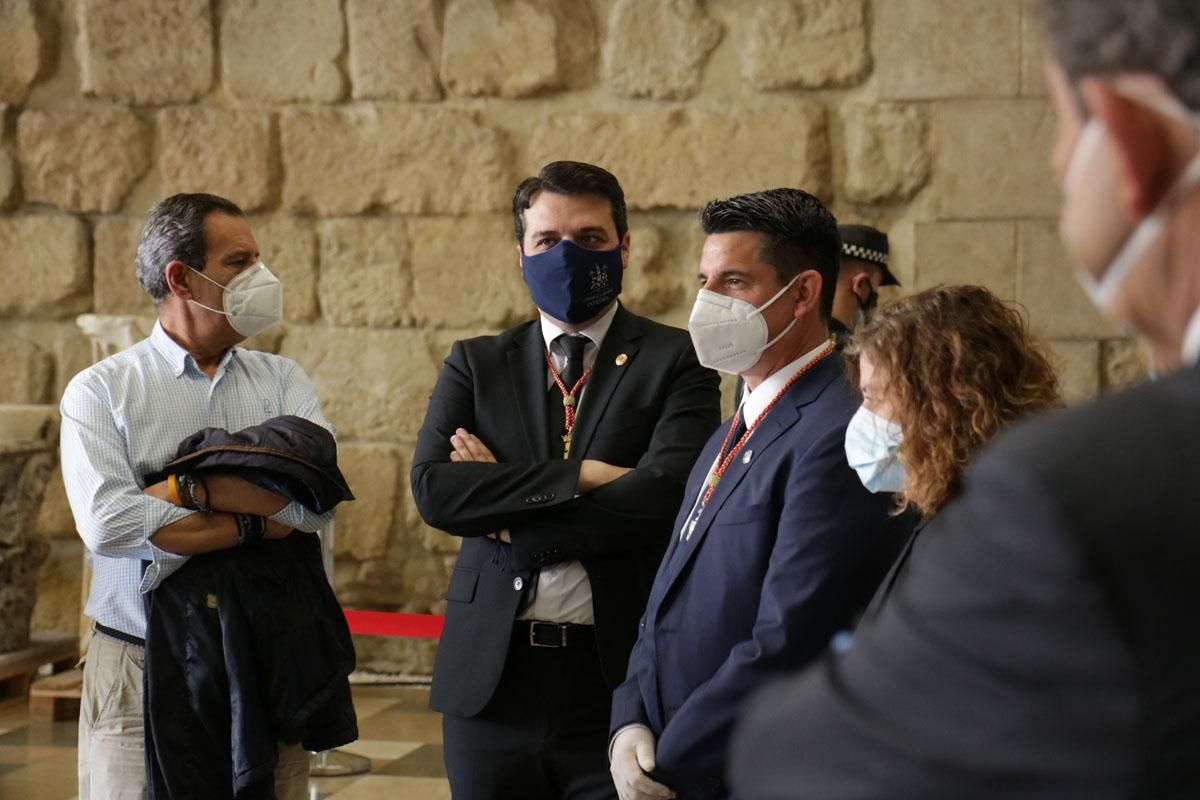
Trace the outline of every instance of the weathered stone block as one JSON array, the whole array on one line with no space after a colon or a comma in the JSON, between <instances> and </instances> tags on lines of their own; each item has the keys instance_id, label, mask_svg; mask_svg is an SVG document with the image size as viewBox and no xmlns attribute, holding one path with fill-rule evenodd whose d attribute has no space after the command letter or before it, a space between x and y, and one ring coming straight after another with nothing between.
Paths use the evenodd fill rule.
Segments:
<instances>
[{"instance_id":1,"label":"weathered stone block","mask_svg":"<svg viewBox=\"0 0 1200 800\"><path fill-rule=\"evenodd\" d=\"M259 246L261 258L284 285L284 318L291 321L310 321L318 315L317 286L317 249L316 234L310 221L282 215L250 217L249 223Z\"/></svg>"},{"instance_id":2,"label":"weathered stone block","mask_svg":"<svg viewBox=\"0 0 1200 800\"><path fill-rule=\"evenodd\" d=\"M1100 347L1097 341L1063 340L1051 340L1049 344L1051 348L1060 382L1060 386L1064 400L1071 405L1093 398L1100 390Z\"/></svg>"},{"instance_id":3,"label":"weathered stone block","mask_svg":"<svg viewBox=\"0 0 1200 800\"><path fill-rule=\"evenodd\" d=\"M52 356L35 341L16 335L5 335L0 341L0 364L6 365L5 379L0 384L0 404L41 404L52 403L56 398L52 397L54 364Z\"/></svg>"},{"instance_id":4,"label":"weathered stone block","mask_svg":"<svg viewBox=\"0 0 1200 800\"><path fill-rule=\"evenodd\" d=\"M1045 32L1037 8L1038 0L1022 0L1021 15L1021 59L1020 94L1024 96L1041 96L1046 94L1045 66L1046 50Z\"/></svg>"},{"instance_id":5,"label":"weathered stone block","mask_svg":"<svg viewBox=\"0 0 1200 800\"><path fill-rule=\"evenodd\" d=\"M829 174L829 149L823 108L798 102L769 111L750 110L721 113L682 110L634 112L619 116L599 113L566 114L547 118L534 129L524 163L531 174L549 161L567 158L600 164L621 179L630 209L646 209L660 207L694 209L713 199L775 186L795 186L827 199L831 193Z\"/></svg>"},{"instance_id":6,"label":"weathered stone block","mask_svg":"<svg viewBox=\"0 0 1200 800\"><path fill-rule=\"evenodd\" d=\"M681 303L683 298L682 283L682 273L671 260L667 250L666 238L662 230L653 225L631 228L631 243L630 264L623 276L621 300L637 313L646 315L657 314Z\"/></svg>"},{"instance_id":7,"label":"weathered stone block","mask_svg":"<svg viewBox=\"0 0 1200 800\"><path fill-rule=\"evenodd\" d=\"M874 17L872 49L875 55L875 74L879 96L888 99L917 99L1016 95L1019 88L1021 49L1020 3L989 0L887 0L872 4Z\"/></svg>"},{"instance_id":8,"label":"weathered stone block","mask_svg":"<svg viewBox=\"0 0 1200 800\"><path fill-rule=\"evenodd\" d=\"M1053 338L1106 338L1120 335L1119 328L1094 307L1078 283L1060 242L1056 222L1018 222L1018 300L1029 310L1033 330L1043 336Z\"/></svg>"},{"instance_id":9,"label":"weathered stone block","mask_svg":"<svg viewBox=\"0 0 1200 800\"><path fill-rule=\"evenodd\" d=\"M914 242L916 289L921 290L941 284L967 284L984 286L1003 300L1013 300L1016 296L1017 242L1016 225L1010 222L947 222L943 223L923 223L915 225Z\"/></svg>"},{"instance_id":10,"label":"weathered stone block","mask_svg":"<svg viewBox=\"0 0 1200 800\"><path fill-rule=\"evenodd\" d=\"M324 313L334 324L351 326L392 327L406 323L410 317L408 306L412 289L407 257L408 248L403 222L390 218L327 220L319 224L320 256L319 294Z\"/></svg>"},{"instance_id":11,"label":"weathered stone block","mask_svg":"<svg viewBox=\"0 0 1200 800\"><path fill-rule=\"evenodd\" d=\"M957 219L1032 217L1056 217L1058 212L1059 194L1047 165L1054 129L1054 115L1046 101L1034 100L952 102L934 105L932 139L935 156L934 176L930 186L937 215L942 218Z\"/></svg>"},{"instance_id":12,"label":"weathered stone block","mask_svg":"<svg viewBox=\"0 0 1200 800\"><path fill-rule=\"evenodd\" d=\"M136 253L138 242L144 223L141 219L110 217L97 221L93 233L94 281L94 311L99 314L154 314L153 301L138 283L136 272Z\"/></svg>"},{"instance_id":13,"label":"weathered stone block","mask_svg":"<svg viewBox=\"0 0 1200 800\"><path fill-rule=\"evenodd\" d=\"M855 85L865 79L870 67L863 0L770 0L758 4L748 22L740 49L743 75L753 87L766 91L773 91Z\"/></svg>"},{"instance_id":14,"label":"weathered stone block","mask_svg":"<svg viewBox=\"0 0 1200 800\"><path fill-rule=\"evenodd\" d=\"M38 27L37 4L34 0L0 0L0 42L4 43L0 51L0 103L20 103L24 101L31 86L35 80L47 55L44 51L46 45Z\"/></svg>"},{"instance_id":15,"label":"weathered stone block","mask_svg":"<svg viewBox=\"0 0 1200 800\"><path fill-rule=\"evenodd\" d=\"M407 476L400 475L400 458L397 449L391 446L354 444L339 446L339 465L356 497L355 501L339 506L334 547L337 555L347 555L360 560L381 558L386 554L394 520L401 501L402 481L407 483Z\"/></svg>"},{"instance_id":16,"label":"weathered stone block","mask_svg":"<svg viewBox=\"0 0 1200 800\"><path fill-rule=\"evenodd\" d=\"M1101 386L1104 391L1111 391L1140 383L1148 378L1148 355L1139 343L1132 339L1124 338L1101 341Z\"/></svg>"},{"instance_id":17,"label":"weathered stone block","mask_svg":"<svg viewBox=\"0 0 1200 800\"><path fill-rule=\"evenodd\" d=\"M87 310L91 303L91 276L88 262L87 227L79 220L70 216L24 215L0 218L0 253L2 257L4 292L0 292L0 314L31 315L65 317Z\"/></svg>"},{"instance_id":18,"label":"weathered stone block","mask_svg":"<svg viewBox=\"0 0 1200 800\"><path fill-rule=\"evenodd\" d=\"M77 6L79 32L77 50L84 93L137 105L189 102L206 93L212 85L213 69L211 2L207 0L125 0L115 3L104 0L81 0Z\"/></svg>"},{"instance_id":19,"label":"weathered stone block","mask_svg":"<svg viewBox=\"0 0 1200 800\"><path fill-rule=\"evenodd\" d=\"M338 62L343 47L344 25L339 0L310 0L299 4L285 0L229 0L221 26L221 49L224 80L227 90L237 97L273 102L304 101L336 101L344 95L344 80Z\"/></svg>"},{"instance_id":20,"label":"weathered stone block","mask_svg":"<svg viewBox=\"0 0 1200 800\"><path fill-rule=\"evenodd\" d=\"M586 82L594 72L596 24L588 4L550 0L450 0L446 9L440 68L442 81L449 91L457 95L517 97L534 95L548 90Z\"/></svg>"},{"instance_id":21,"label":"weathered stone block","mask_svg":"<svg viewBox=\"0 0 1200 800\"><path fill-rule=\"evenodd\" d=\"M900 202L911 199L925 184L929 177L931 158L927 145L927 118L921 108L894 104L869 104L853 102L843 106L841 110L845 151L845 169L843 195L849 201L859 203Z\"/></svg>"},{"instance_id":22,"label":"weathered stone block","mask_svg":"<svg viewBox=\"0 0 1200 800\"><path fill-rule=\"evenodd\" d=\"M164 110L159 116L159 141L162 194L203 191L229 198L246 211L254 211L268 205L271 195L270 157L271 153L270 119L267 114L254 111L193 107Z\"/></svg>"},{"instance_id":23,"label":"weathered stone block","mask_svg":"<svg viewBox=\"0 0 1200 800\"><path fill-rule=\"evenodd\" d=\"M8 150L0 145L0 210L6 210L16 205L18 180L14 160ZM3 106L0 106L0 120L3 120Z\"/></svg>"},{"instance_id":24,"label":"weathered stone block","mask_svg":"<svg viewBox=\"0 0 1200 800\"><path fill-rule=\"evenodd\" d=\"M55 467L48 481L37 517L35 531L42 537L48 539L68 539L79 540L66 492L60 464Z\"/></svg>"},{"instance_id":25,"label":"weathered stone block","mask_svg":"<svg viewBox=\"0 0 1200 800\"><path fill-rule=\"evenodd\" d=\"M451 218L426 218L410 220L408 229L411 246L412 278L412 311L418 324L439 327L460 327L466 324L478 324L486 327L503 328L534 316L536 311L522 277L511 217L497 215Z\"/></svg>"},{"instance_id":26,"label":"weathered stone block","mask_svg":"<svg viewBox=\"0 0 1200 800\"><path fill-rule=\"evenodd\" d=\"M620 96L659 99L680 99L692 96L700 85L704 64L722 36L722 27L719 22L707 16L698 0L619 0L610 12L604 57L607 85Z\"/></svg>"},{"instance_id":27,"label":"weathered stone block","mask_svg":"<svg viewBox=\"0 0 1200 800\"><path fill-rule=\"evenodd\" d=\"M438 8L434 0L347 0L346 9L350 48L349 65L354 98L393 99L408 101L432 101L442 98L442 89L438 79L441 39Z\"/></svg>"},{"instance_id":28,"label":"weathered stone block","mask_svg":"<svg viewBox=\"0 0 1200 800\"><path fill-rule=\"evenodd\" d=\"M366 439L395 441L399 438L414 439L424 417L425 408L437 376L440 363L431 358L421 332L409 330L381 330L291 326L281 348L281 353L299 362L310 376L326 416L337 426L341 440Z\"/></svg>"},{"instance_id":29,"label":"weathered stone block","mask_svg":"<svg viewBox=\"0 0 1200 800\"><path fill-rule=\"evenodd\" d=\"M377 207L404 214L455 214L502 210L509 204L513 183L510 176L511 160L499 132L478 123L472 114L442 109L405 109L394 107L285 112L280 123L285 177L283 192L285 204L295 210L326 215L355 214Z\"/></svg>"},{"instance_id":30,"label":"weathered stone block","mask_svg":"<svg viewBox=\"0 0 1200 800\"><path fill-rule=\"evenodd\" d=\"M42 632L76 633L79 628L82 598L81 589L84 544L77 537L73 540L50 541L49 555L37 574L37 596L31 620L31 632Z\"/></svg>"},{"instance_id":31,"label":"weathered stone block","mask_svg":"<svg viewBox=\"0 0 1200 800\"><path fill-rule=\"evenodd\" d=\"M150 165L151 132L149 127L130 111L105 109L97 110L24 111L17 121L17 139L25 200L49 203L66 210L85 212L112 212L118 210L125 198Z\"/></svg>"}]
</instances>

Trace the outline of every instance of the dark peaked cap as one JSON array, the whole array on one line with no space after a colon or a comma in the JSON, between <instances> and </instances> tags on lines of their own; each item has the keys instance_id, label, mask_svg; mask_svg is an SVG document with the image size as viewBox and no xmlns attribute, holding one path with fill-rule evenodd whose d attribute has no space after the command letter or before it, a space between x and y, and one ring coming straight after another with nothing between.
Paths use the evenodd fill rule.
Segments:
<instances>
[{"instance_id":1,"label":"dark peaked cap","mask_svg":"<svg viewBox=\"0 0 1200 800\"><path fill-rule=\"evenodd\" d=\"M843 257L855 258L881 266L883 277L880 285L901 285L888 268L889 245L886 234L871 226L854 224L838 225L838 231L841 238L841 251Z\"/></svg>"}]
</instances>

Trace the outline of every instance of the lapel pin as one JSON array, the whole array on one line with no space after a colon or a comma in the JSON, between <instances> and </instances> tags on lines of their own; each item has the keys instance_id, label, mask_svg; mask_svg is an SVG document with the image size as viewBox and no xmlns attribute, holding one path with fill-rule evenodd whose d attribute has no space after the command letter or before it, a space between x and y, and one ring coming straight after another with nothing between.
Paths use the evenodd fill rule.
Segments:
<instances>
[{"instance_id":1,"label":"lapel pin","mask_svg":"<svg viewBox=\"0 0 1200 800\"><path fill-rule=\"evenodd\" d=\"M742 458L742 464L748 464L752 457L752 450L747 450L744 454Z\"/></svg>"},{"instance_id":2,"label":"lapel pin","mask_svg":"<svg viewBox=\"0 0 1200 800\"><path fill-rule=\"evenodd\" d=\"M624 353L618 354L615 359L615 364L618 366L623 366L628 360L628 356Z\"/></svg>"}]
</instances>

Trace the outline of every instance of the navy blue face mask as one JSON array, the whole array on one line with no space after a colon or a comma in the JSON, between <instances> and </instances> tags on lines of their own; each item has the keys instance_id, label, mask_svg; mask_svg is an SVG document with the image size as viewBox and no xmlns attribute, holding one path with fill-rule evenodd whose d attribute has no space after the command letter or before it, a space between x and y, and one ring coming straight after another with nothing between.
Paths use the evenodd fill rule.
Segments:
<instances>
[{"instance_id":1,"label":"navy blue face mask","mask_svg":"<svg viewBox=\"0 0 1200 800\"><path fill-rule=\"evenodd\" d=\"M535 303L543 312L557 320L574 325L592 319L620 294L623 266L620 246L608 251L591 250L565 239L543 253L521 256L522 271Z\"/></svg>"}]
</instances>

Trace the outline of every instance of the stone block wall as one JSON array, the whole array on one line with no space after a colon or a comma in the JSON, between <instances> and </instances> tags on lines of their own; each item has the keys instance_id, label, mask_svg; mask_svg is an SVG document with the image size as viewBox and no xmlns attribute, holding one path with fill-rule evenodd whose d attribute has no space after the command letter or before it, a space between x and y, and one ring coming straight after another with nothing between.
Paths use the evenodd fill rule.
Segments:
<instances>
[{"instance_id":1,"label":"stone block wall","mask_svg":"<svg viewBox=\"0 0 1200 800\"><path fill-rule=\"evenodd\" d=\"M1058 198L1046 165L1053 118L1043 90L1039 35L1030 0L341 0L0 0L0 355L7 368L0 404L55 404L67 380L93 358L73 319L79 313L153 315L134 278L133 249L148 206L171 192L204 190L228 196L246 208L266 261L286 283L286 325L253 342L297 359L309 373L340 435L345 471L361 499L340 514L336 585L347 606L437 613L456 542L420 523L406 480L414 438L442 359L454 339L500 329L533 314L520 276L507 207L515 184L548 160L567 158L599 162L621 178L631 209L633 259L624 299L635 309L682 326L690 308L699 246L695 210L714 197L782 185L805 187L827 201L841 220L870 222L891 231L895 271L908 291L946 282L976 282L1024 305L1036 330L1052 340L1072 400L1139 376L1138 350L1093 311L1068 272L1054 231ZM80 550L59 477L52 481L36 526L52 547L42 571L36 629L71 629L78 611ZM431 644L362 639L365 667L425 673L431 664Z\"/></svg>"}]
</instances>

